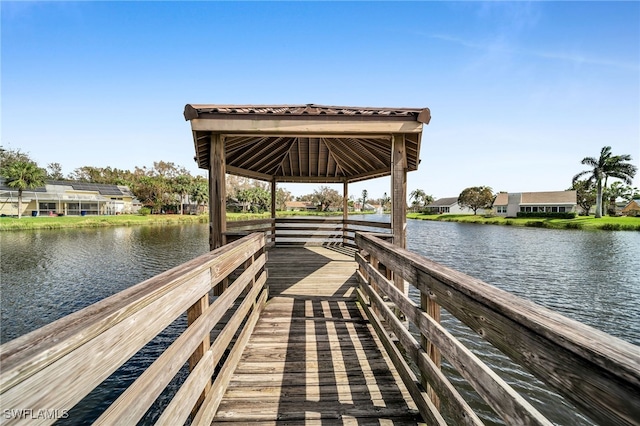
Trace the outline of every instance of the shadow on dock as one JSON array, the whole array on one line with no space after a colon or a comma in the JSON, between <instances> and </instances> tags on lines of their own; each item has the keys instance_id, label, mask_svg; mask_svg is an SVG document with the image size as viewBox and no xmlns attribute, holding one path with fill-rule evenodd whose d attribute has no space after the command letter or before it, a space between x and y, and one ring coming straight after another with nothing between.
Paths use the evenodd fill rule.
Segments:
<instances>
[{"instance_id":1,"label":"shadow on dock","mask_svg":"<svg viewBox=\"0 0 640 426\"><path fill-rule=\"evenodd\" d=\"M276 248L269 251L269 284L271 297L250 339L218 410L214 422L255 422L297 424L333 424L337 421L356 424L379 424L385 420L398 424L417 424L421 418L407 391L394 370L373 329L355 301L356 264L346 251L320 247L301 248Z\"/></svg>"}]
</instances>

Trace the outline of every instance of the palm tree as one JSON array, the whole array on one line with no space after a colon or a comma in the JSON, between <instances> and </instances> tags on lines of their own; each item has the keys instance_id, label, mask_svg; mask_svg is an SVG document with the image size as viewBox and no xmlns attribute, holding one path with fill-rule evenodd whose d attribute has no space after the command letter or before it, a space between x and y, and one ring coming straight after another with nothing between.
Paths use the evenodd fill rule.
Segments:
<instances>
[{"instance_id":1,"label":"palm tree","mask_svg":"<svg viewBox=\"0 0 640 426\"><path fill-rule=\"evenodd\" d=\"M409 199L414 201L411 204L413 212L422 207L432 203L434 200L431 195L427 195L425 191L421 189L416 189L409 194Z\"/></svg>"},{"instance_id":2,"label":"palm tree","mask_svg":"<svg viewBox=\"0 0 640 426\"><path fill-rule=\"evenodd\" d=\"M591 166L591 170L582 171L573 177L573 184L582 176L588 175L587 182L596 182L596 207L595 218L602 218L603 179L606 187L606 178L611 177L620 179L628 185L632 185L632 180L637 171L637 167L627 162L631 160L631 155L626 155L612 156L610 146L606 146L601 149L600 157L597 159L593 157L585 157L580 164Z\"/></svg>"},{"instance_id":3,"label":"palm tree","mask_svg":"<svg viewBox=\"0 0 640 426\"><path fill-rule=\"evenodd\" d=\"M18 191L18 218L20 219L22 215L22 194L24 189L31 189L45 185L45 171L32 162L19 160L8 164L3 168L0 174L6 178L5 184L9 187L16 188Z\"/></svg>"},{"instance_id":4,"label":"palm tree","mask_svg":"<svg viewBox=\"0 0 640 426\"><path fill-rule=\"evenodd\" d=\"M197 204L197 210L200 211L200 206L208 202L208 184L206 180L199 176L195 178L193 186L192 186L190 195Z\"/></svg>"},{"instance_id":5,"label":"palm tree","mask_svg":"<svg viewBox=\"0 0 640 426\"><path fill-rule=\"evenodd\" d=\"M179 210L181 215L185 214L183 208L186 197L192 189L193 183L193 177L188 174L182 174L171 179L172 186L174 191L178 194L180 201L180 206Z\"/></svg>"},{"instance_id":6,"label":"palm tree","mask_svg":"<svg viewBox=\"0 0 640 426\"><path fill-rule=\"evenodd\" d=\"M426 194L423 190L419 189L416 189L409 194L409 199L414 201L411 203L412 207L412 211L414 211L414 212L421 206L423 198L427 195Z\"/></svg>"}]
</instances>

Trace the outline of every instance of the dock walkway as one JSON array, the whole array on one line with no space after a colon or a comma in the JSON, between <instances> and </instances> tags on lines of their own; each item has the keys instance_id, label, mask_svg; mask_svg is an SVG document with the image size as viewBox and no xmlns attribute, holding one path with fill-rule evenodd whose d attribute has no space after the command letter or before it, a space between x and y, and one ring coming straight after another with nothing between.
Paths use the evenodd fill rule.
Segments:
<instances>
[{"instance_id":1,"label":"dock walkway","mask_svg":"<svg viewBox=\"0 0 640 426\"><path fill-rule=\"evenodd\" d=\"M267 424L324 424L340 422L358 424L417 424L421 419L417 409L366 317L356 302L355 289L357 282L355 271L357 266L352 253L345 253L344 248L309 247L303 248L271 248L268 253L268 280L270 299L261 315L218 409L214 422L257 422Z\"/></svg>"}]
</instances>

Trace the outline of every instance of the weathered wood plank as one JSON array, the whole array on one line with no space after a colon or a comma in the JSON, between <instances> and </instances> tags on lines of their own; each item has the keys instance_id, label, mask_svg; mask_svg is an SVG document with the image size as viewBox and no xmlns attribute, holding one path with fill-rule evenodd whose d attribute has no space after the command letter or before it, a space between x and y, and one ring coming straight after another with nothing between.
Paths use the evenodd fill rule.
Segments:
<instances>
[{"instance_id":1,"label":"weathered wood plank","mask_svg":"<svg viewBox=\"0 0 640 426\"><path fill-rule=\"evenodd\" d=\"M458 425L479 425L483 424L479 418L434 362L430 359L420 345L376 292L363 281L360 287L365 291L373 305L375 305L405 350L407 355L420 369L424 383L427 377L438 394L442 395L448 406L452 407L449 412ZM402 312L407 312L411 306L415 311L419 308L415 305L378 271L369 264L365 264L370 278L374 280L382 291L396 306L400 306ZM436 408L437 406L431 396L427 390L427 394ZM365 261L361 256L357 262Z\"/></svg>"},{"instance_id":2,"label":"weathered wood plank","mask_svg":"<svg viewBox=\"0 0 640 426\"><path fill-rule=\"evenodd\" d=\"M7 390L2 395L2 407L19 407L36 411L53 407L62 410L71 408L114 371L161 331L170 324L191 305L210 289L209 277L204 273L198 281L185 288L179 287L168 293L109 328L97 337L89 341L77 349L64 355L46 368L41 369ZM99 359L93 354L100 354Z\"/></svg>"},{"instance_id":3,"label":"weathered wood plank","mask_svg":"<svg viewBox=\"0 0 640 426\"><path fill-rule=\"evenodd\" d=\"M353 225L367 227L371 227L387 229L391 229L391 223L387 222L370 221L349 219L344 221L345 224L349 225Z\"/></svg>"},{"instance_id":4,"label":"weathered wood plank","mask_svg":"<svg viewBox=\"0 0 640 426\"><path fill-rule=\"evenodd\" d=\"M200 409L194 418L192 424L197 425L207 425L211 424L221 402L224 393L229 383L232 373L236 367L245 346L257 321L266 301L269 292L265 289L255 303L254 308L247 321L234 346L214 382L210 391Z\"/></svg>"},{"instance_id":5,"label":"weathered wood plank","mask_svg":"<svg viewBox=\"0 0 640 426\"><path fill-rule=\"evenodd\" d=\"M224 136L217 134L211 134L210 138L209 179L209 201L210 249L213 250L219 248L224 244L223 235L226 230L226 190L225 186L226 176L225 143Z\"/></svg>"},{"instance_id":6,"label":"weathered wood plank","mask_svg":"<svg viewBox=\"0 0 640 426\"><path fill-rule=\"evenodd\" d=\"M491 369L451 335L439 324L393 286L369 265L368 271L376 282L381 290L392 302L396 304L407 317L412 322L419 328L422 334L435 343L452 365L456 367L460 373L476 390L490 406L510 424L529 424L550 425L551 423L509 385L494 373ZM418 361L418 353L413 353L414 360ZM362 262L365 260L360 257L357 261ZM378 295L371 294L372 298Z\"/></svg>"},{"instance_id":7,"label":"weathered wood plank","mask_svg":"<svg viewBox=\"0 0 640 426\"><path fill-rule=\"evenodd\" d=\"M132 424L138 422L160 394L190 356L189 355L204 339L209 340L209 333L244 290L264 265L265 261L264 254L247 269L243 273L226 292L205 309L197 319L153 362L101 416L97 421L98 424ZM209 344L200 358L209 350ZM195 368L197 361L190 368Z\"/></svg>"},{"instance_id":8,"label":"weathered wood plank","mask_svg":"<svg viewBox=\"0 0 640 426\"><path fill-rule=\"evenodd\" d=\"M286 421L304 420L308 419L339 420L345 416L360 418L392 418L397 416L406 418L408 412L413 414L417 424L419 414L414 410L409 409L405 406L384 407L384 400L371 401L371 405L349 402L336 404L334 401L313 403L309 401L303 404L297 402L289 403L283 402L256 404L249 404L240 412L239 407L235 406L228 408L229 401L223 401L216 417L216 422L226 419L232 419L237 422L267 421L276 419Z\"/></svg>"},{"instance_id":9,"label":"weathered wood plank","mask_svg":"<svg viewBox=\"0 0 640 426\"><path fill-rule=\"evenodd\" d=\"M265 227L274 223L274 220L269 218L270 219L261 219L237 221L227 221L227 230L235 230L239 228L259 226L263 226Z\"/></svg>"},{"instance_id":10,"label":"weathered wood plank","mask_svg":"<svg viewBox=\"0 0 640 426\"><path fill-rule=\"evenodd\" d=\"M415 415L408 414L404 416L399 416L387 417L381 416L372 418L356 417L344 415L339 419L332 420L331 424L350 426L407 426L426 425L423 423L419 422ZM276 420L258 421L251 421L251 426L279 426L283 425L290 426L322 426L327 424L327 419L312 419L294 420L290 419L280 421ZM216 424L225 424L238 423L234 420L229 420L222 419L216 420Z\"/></svg>"},{"instance_id":11,"label":"weathered wood plank","mask_svg":"<svg viewBox=\"0 0 640 426\"><path fill-rule=\"evenodd\" d=\"M0 360L3 370L0 374L0 393L76 349L102 333L170 292L203 274L209 274L210 287L216 284L243 263L247 256L264 246L264 236L256 234L228 245L223 249L215 250L169 270L110 297L0 346Z\"/></svg>"},{"instance_id":12,"label":"weathered wood plank","mask_svg":"<svg viewBox=\"0 0 640 426\"><path fill-rule=\"evenodd\" d=\"M357 284L353 258L324 249L273 249L268 264L270 289L277 288L279 292L267 303L233 375L215 418L215 422L237 421L241 423L259 421L307 421L314 417L334 421L339 418L335 413L342 413L342 419L365 419L369 422L387 419L416 424L420 418L409 393L397 374L390 369L391 363L371 327L355 303L354 288ZM313 403L319 411L314 414L305 415L303 411ZM293 270L288 267L292 264L299 266Z\"/></svg>"},{"instance_id":13,"label":"weathered wood plank","mask_svg":"<svg viewBox=\"0 0 640 426\"><path fill-rule=\"evenodd\" d=\"M392 360L402 380L413 398L413 400L418 407L420 414L431 424L445 426L446 422L439 411L433 404L424 390L420 389L417 379L409 367L406 363L398 349L390 339L383 326L375 313L365 302L364 296L358 289L358 297L368 317L376 329L377 334Z\"/></svg>"},{"instance_id":14,"label":"weathered wood plank","mask_svg":"<svg viewBox=\"0 0 640 426\"><path fill-rule=\"evenodd\" d=\"M545 308L489 285L481 281L370 236L356 234L356 242L417 287L425 294L461 320L502 351L575 404L587 415L604 424L634 424L640 416L640 404L627 404L640 394L640 348Z\"/></svg>"},{"instance_id":15,"label":"weathered wood plank","mask_svg":"<svg viewBox=\"0 0 640 426\"><path fill-rule=\"evenodd\" d=\"M267 272L263 272L256 281L253 287L236 309L229 320L218 334L212 345L205 355L211 357L211 362L197 364L198 374L208 378L212 376L215 368L227 351L239 326L252 308L251 318L256 315L255 311L260 309L264 304L267 292L265 288ZM201 377L195 376L195 371L189 375L186 383L182 386L178 393L164 411L158 422L165 425L184 424L189 414L193 414L191 408L196 404L198 393L194 386L201 382ZM207 410L204 405L212 402L212 393L216 391L213 385L198 411ZM249 319L242 332L241 337L251 332L247 329L252 323L253 319ZM244 346L244 342L240 336L236 341L236 345ZM234 345L234 349L240 347ZM187 405L182 405L186 401Z\"/></svg>"}]
</instances>

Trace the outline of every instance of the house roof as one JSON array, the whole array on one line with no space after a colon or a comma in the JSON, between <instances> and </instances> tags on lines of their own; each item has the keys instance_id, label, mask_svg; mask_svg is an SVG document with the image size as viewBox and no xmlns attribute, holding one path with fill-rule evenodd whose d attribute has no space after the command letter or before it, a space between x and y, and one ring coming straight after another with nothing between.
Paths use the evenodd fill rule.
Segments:
<instances>
[{"instance_id":1,"label":"house roof","mask_svg":"<svg viewBox=\"0 0 640 426\"><path fill-rule=\"evenodd\" d=\"M441 198L427 205L426 207L432 207L451 206L457 204L458 198L459 197L447 197L445 198Z\"/></svg>"},{"instance_id":2,"label":"house roof","mask_svg":"<svg viewBox=\"0 0 640 426\"><path fill-rule=\"evenodd\" d=\"M628 202L628 204L623 208L622 212L628 212L634 210L639 210L640 208L640 199L635 199Z\"/></svg>"},{"instance_id":3,"label":"house roof","mask_svg":"<svg viewBox=\"0 0 640 426\"><path fill-rule=\"evenodd\" d=\"M227 173L265 180L275 179L282 182L352 182L391 174L392 135L401 135L405 137L408 171L416 170L419 163L419 154L423 123L430 123L430 112L428 108L386 108L327 106L311 104L301 105L197 105L187 104L184 111L185 119L191 122L196 155L195 159L200 168L209 169L211 139L212 135L221 135L224 140Z\"/></svg>"},{"instance_id":4,"label":"house roof","mask_svg":"<svg viewBox=\"0 0 640 426\"><path fill-rule=\"evenodd\" d=\"M520 204L576 204L577 200L577 193L574 189L569 191L534 192L525 192L521 193L521 200Z\"/></svg>"},{"instance_id":5,"label":"house roof","mask_svg":"<svg viewBox=\"0 0 640 426\"><path fill-rule=\"evenodd\" d=\"M508 203L508 193L504 192L499 192L501 193L498 193L493 203L493 205L498 206L507 205Z\"/></svg>"},{"instance_id":6,"label":"house roof","mask_svg":"<svg viewBox=\"0 0 640 426\"><path fill-rule=\"evenodd\" d=\"M114 196L129 196L133 197L133 195L127 186L107 184L99 184L83 182L47 180L44 186L26 190L23 192L36 192L40 193L51 192L61 192L60 189L64 191L67 190L97 192L101 195ZM0 190L5 191L17 191L16 188L7 187L5 178L0 178Z\"/></svg>"},{"instance_id":7,"label":"house roof","mask_svg":"<svg viewBox=\"0 0 640 426\"><path fill-rule=\"evenodd\" d=\"M568 191L558 191L536 192L509 193L503 192L498 193L493 203L494 206L508 205L509 201L509 195L520 195L519 205L563 204L577 204L577 193L574 189Z\"/></svg>"}]
</instances>

